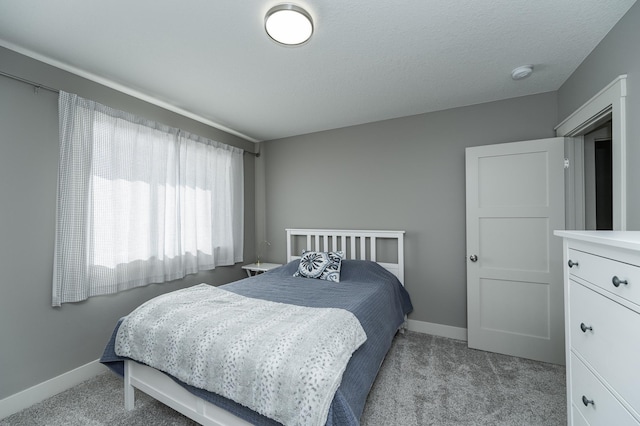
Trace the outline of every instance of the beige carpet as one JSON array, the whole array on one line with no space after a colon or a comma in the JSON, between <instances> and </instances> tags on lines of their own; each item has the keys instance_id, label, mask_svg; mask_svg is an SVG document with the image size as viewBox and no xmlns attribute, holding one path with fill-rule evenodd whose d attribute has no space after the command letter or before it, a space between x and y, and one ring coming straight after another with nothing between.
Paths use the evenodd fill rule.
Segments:
<instances>
[{"instance_id":1,"label":"beige carpet","mask_svg":"<svg viewBox=\"0 0 640 426\"><path fill-rule=\"evenodd\" d=\"M465 342L411 332L397 336L369 396L361 421L363 426L394 425L410 426L437 425L509 425L546 426L566 424L565 389L565 367L468 349ZM122 380L111 373L106 373L0 421L1 426L15 425L86 426L123 425L196 425L192 421L137 391L136 409L130 412L124 411Z\"/></svg>"}]
</instances>

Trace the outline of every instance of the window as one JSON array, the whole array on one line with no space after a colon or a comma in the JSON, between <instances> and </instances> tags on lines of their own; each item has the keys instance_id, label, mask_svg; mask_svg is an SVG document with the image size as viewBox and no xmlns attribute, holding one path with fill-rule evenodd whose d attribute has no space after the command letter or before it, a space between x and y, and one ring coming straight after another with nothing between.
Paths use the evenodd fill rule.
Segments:
<instances>
[{"instance_id":1,"label":"window","mask_svg":"<svg viewBox=\"0 0 640 426\"><path fill-rule=\"evenodd\" d=\"M242 150L134 116L61 91L60 96L60 155L53 288L53 305L84 300L91 296L113 293L138 286L181 278L188 274L242 261L243 247L243 167Z\"/></svg>"}]
</instances>

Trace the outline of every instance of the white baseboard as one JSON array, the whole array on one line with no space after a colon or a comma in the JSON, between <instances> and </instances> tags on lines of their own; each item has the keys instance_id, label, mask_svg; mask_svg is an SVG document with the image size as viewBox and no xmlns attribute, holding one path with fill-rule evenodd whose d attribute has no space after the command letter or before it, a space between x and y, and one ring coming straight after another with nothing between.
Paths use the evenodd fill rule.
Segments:
<instances>
[{"instance_id":1,"label":"white baseboard","mask_svg":"<svg viewBox=\"0 0 640 426\"><path fill-rule=\"evenodd\" d=\"M467 341L467 329L463 328L414 320L409 319L407 329L411 331L455 339L460 340Z\"/></svg>"},{"instance_id":2,"label":"white baseboard","mask_svg":"<svg viewBox=\"0 0 640 426\"><path fill-rule=\"evenodd\" d=\"M100 364L98 359L82 366L15 394L0 400L0 419L7 417L28 407L44 400L108 370L104 365Z\"/></svg>"}]
</instances>

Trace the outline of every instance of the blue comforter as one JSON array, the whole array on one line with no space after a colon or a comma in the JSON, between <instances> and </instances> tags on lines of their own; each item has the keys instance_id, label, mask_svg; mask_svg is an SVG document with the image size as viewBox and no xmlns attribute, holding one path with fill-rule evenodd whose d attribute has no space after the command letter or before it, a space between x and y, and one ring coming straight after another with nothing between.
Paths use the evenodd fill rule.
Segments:
<instances>
[{"instance_id":1,"label":"blue comforter","mask_svg":"<svg viewBox=\"0 0 640 426\"><path fill-rule=\"evenodd\" d=\"M292 277L298 266L298 260L260 275L224 285L224 289L247 297L311 307L334 307L349 310L357 317L367 335L367 340L353 355L344 373L341 384L334 397L327 420L327 426L359 425L359 419L363 411L367 396L398 328L402 325L405 315L411 312L413 308L408 294L395 276L374 262L355 260L343 260L339 283L307 278ZM190 392L217 405L254 424L273 425L279 424L221 396L181 383ZM122 376L124 359L115 354L114 346L118 323L100 361Z\"/></svg>"}]
</instances>

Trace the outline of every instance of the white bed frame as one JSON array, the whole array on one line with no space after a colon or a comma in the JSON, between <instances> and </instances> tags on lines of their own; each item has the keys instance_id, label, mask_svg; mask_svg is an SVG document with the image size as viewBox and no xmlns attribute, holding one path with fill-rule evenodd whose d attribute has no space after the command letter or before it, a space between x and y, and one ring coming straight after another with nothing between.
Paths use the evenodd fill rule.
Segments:
<instances>
[{"instance_id":1,"label":"white bed frame","mask_svg":"<svg viewBox=\"0 0 640 426\"><path fill-rule=\"evenodd\" d=\"M252 424L219 407L190 393L165 374L160 371L134 361L126 360L124 382L125 410L133 410L135 405L135 389L138 389L200 424L210 426L233 426L250 425ZM377 241L382 240L394 240L397 244L397 260L389 262L377 262L398 277L399 281L404 285L404 231L373 231L302 229L287 229L287 262L299 258L302 250L327 251L343 250L346 254L345 258L377 261ZM302 239L304 248L299 248Z\"/></svg>"}]
</instances>

